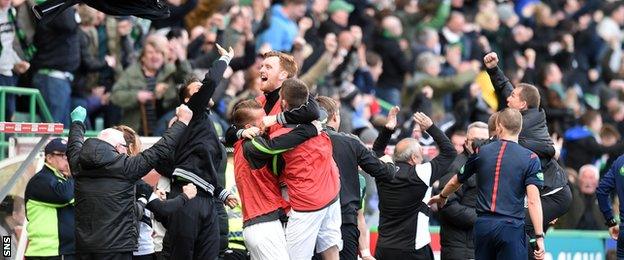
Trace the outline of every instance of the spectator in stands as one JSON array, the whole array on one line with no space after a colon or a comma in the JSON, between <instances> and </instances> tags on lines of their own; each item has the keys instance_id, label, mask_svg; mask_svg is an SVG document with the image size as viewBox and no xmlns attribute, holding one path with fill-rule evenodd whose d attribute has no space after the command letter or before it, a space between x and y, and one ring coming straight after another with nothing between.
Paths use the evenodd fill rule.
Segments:
<instances>
[{"instance_id":1,"label":"spectator in stands","mask_svg":"<svg viewBox=\"0 0 624 260\"><path fill-rule=\"evenodd\" d=\"M169 17L162 19L153 20L151 24L152 28L156 30L169 30L175 28L184 28L185 24L184 17L194 9L197 5L198 1L196 0L188 0L184 1L178 0L167 0L165 4L169 9Z\"/></svg>"},{"instance_id":2,"label":"spectator in stands","mask_svg":"<svg viewBox=\"0 0 624 260\"><path fill-rule=\"evenodd\" d=\"M34 40L34 44L36 51L31 62L34 75L32 80L34 87L40 90L48 107L54 121L62 123L67 127L69 126L69 116L71 109L71 84L73 80L75 71L80 66L80 43L78 34L79 30L75 8L68 8L57 16L55 19L47 23L39 22L37 25Z\"/></svg>"},{"instance_id":3,"label":"spectator in stands","mask_svg":"<svg viewBox=\"0 0 624 260\"><path fill-rule=\"evenodd\" d=\"M593 230L601 230L605 228L600 209L596 202L596 189L598 185L599 172L596 166L588 164L581 167L575 183L571 183L573 197L572 208L564 215L558 221L561 228L568 229Z\"/></svg>"},{"instance_id":4,"label":"spectator in stands","mask_svg":"<svg viewBox=\"0 0 624 260\"><path fill-rule=\"evenodd\" d=\"M16 9L12 7L11 0L0 0L0 24L2 24L2 30L0 30L0 86L17 86L18 75L25 73L30 67L28 60L31 56L25 51L28 51L25 36L19 27L16 21ZM11 121L16 108L15 95L9 94L6 97L6 113L5 117L6 121Z\"/></svg>"},{"instance_id":5,"label":"spectator in stands","mask_svg":"<svg viewBox=\"0 0 624 260\"><path fill-rule=\"evenodd\" d=\"M98 41L98 34L95 26L98 21L99 11L86 5L79 5L78 10L81 19L80 24L80 30L78 31L80 44L80 65L75 74L74 80L72 84L72 108L79 106L83 106L92 114L100 109L101 106L107 104L110 93L106 93L106 87L99 85L99 72L105 69L113 69L116 65L116 61L115 57L108 55L103 58L99 58ZM88 118L86 123L88 127L92 125L91 118Z\"/></svg>"},{"instance_id":6,"label":"spectator in stands","mask_svg":"<svg viewBox=\"0 0 624 260\"><path fill-rule=\"evenodd\" d=\"M596 165L598 159L604 154L621 154L624 150L624 143L620 142L610 146L602 145L596 138L602 128L603 124L601 115L594 111L588 111L580 119L582 125L571 128L565 132L564 139L564 144L565 154L564 159L566 166L576 170L580 169L580 167L586 164L592 164Z\"/></svg>"},{"instance_id":7,"label":"spectator in stands","mask_svg":"<svg viewBox=\"0 0 624 260\"><path fill-rule=\"evenodd\" d=\"M146 42L140 61L126 69L120 78L114 86L111 95L111 101L123 109L123 114L122 123L134 129L140 129L139 132L143 135L147 135L158 134L154 130L158 128L161 118L174 108L178 101L177 95L176 84L184 81L184 79L190 71L190 66L183 54L178 56L178 60L175 64L165 63L166 52L165 47L154 38ZM168 122L168 117L164 124Z\"/></svg>"},{"instance_id":8,"label":"spectator in stands","mask_svg":"<svg viewBox=\"0 0 624 260\"><path fill-rule=\"evenodd\" d=\"M349 15L354 9L353 5L343 0L332 0L327 8L327 13L329 16L329 18L323 22L318 30L318 36L323 37L329 33L333 33L336 35L343 31L348 30L349 23Z\"/></svg>"},{"instance_id":9,"label":"spectator in stands","mask_svg":"<svg viewBox=\"0 0 624 260\"><path fill-rule=\"evenodd\" d=\"M559 66L552 62L548 62L543 65L538 75L539 84L537 86L540 93L540 105L544 108L549 128L552 132L561 133L570 126L568 123L574 119L574 115L581 111L582 108L578 101L578 97L575 90L564 85L562 72Z\"/></svg>"},{"instance_id":10,"label":"spectator in stands","mask_svg":"<svg viewBox=\"0 0 624 260\"><path fill-rule=\"evenodd\" d=\"M383 61L382 65L383 71L379 78L378 85L376 92L376 96L394 105L399 105L401 100L400 94L403 87L405 74L412 71L412 66L409 62L406 52L409 47L404 44L400 44L400 38L403 33L401 22L396 16L387 16L382 20L381 29L381 33L376 40L374 48L375 52L382 54Z\"/></svg>"},{"instance_id":11,"label":"spectator in stands","mask_svg":"<svg viewBox=\"0 0 624 260\"><path fill-rule=\"evenodd\" d=\"M606 146L611 146L616 144L621 141L621 135L618 131L613 125L609 124L604 124L599 134L602 144ZM600 170L600 177L602 177L609 169L613 163L619 155L618 153L610 153L601 158L601 164L599 168Z\"/></svg>"},{"instance_id":12,"label":"spectator in stands","mask_svg":"<svg viewBox=\"0 0 624 260\"><path fill-rule=\"evenodd\" d=\"M135 183L157 165L172 154L178 141L182 136L193 114L187 106L180 106L176 111L177 120L159 141L150 148L134 156L128 156L128 146L121 131L109 128L104 130L95 138L84 140L84 134L85 128L83 123L87 112L81 107L77 107L71 114L72 119L67 156L76 179L76 250L79 259L130 259L137 246L138 232L136 211L134 203L135 199Z\"/></svg>"},{"instance_id":13,"label":"spectator in stands","mask_svg":"<svg viewBox=\"0 0 624 260\"><path fill-rule=\"evenodd\" d=\"M420 92L426 85L433 89L433 117L439 121L444 115L443 101L442 99L446 94L460 90L467 84L473 82L477 74L478 66L465 63L462 67L462 71L458 71L457 75L440 76L441 70L440 57L430 52L424 52L417 58L416 65L417 69L410 81L406 82L406 86L403 90L403 104L407 106L413 106L413 102L417 102ZM459 55L461 50L457 48L457 61L461 62Z\"/></svg>"},{"instance_id":14,"label":"spectator in stands","mask_svg":"<svg viewBox=\"0 0 624 260\"><path fill-rule=\"evenodd\" d=\"M28 224L27 228L29 240L29 244L25 253L26 259L54 258L73 259L75 252L74 223L74 179L70 171L66 154L67 146L67 141L60 138L55 138L48 143L45 148L45 163L43 169L30 179L27 185L25 195Z\"/></svg>"},{"instance_id":15,"label":"spectator in stands","mask_svg":"<svg viewBox=\"0 0 624 260\"><path fill-rule=\"evenodd\" d=\"M273 50L286 52L290 52L292 48L299 31L297 23L298 20L305 15L306 7L306 1L300 0L283 0L283 5L279 4L274 5L271 9L271 19L269 28L258 37L257 47L261 47L264 43L268 43Z\"/></svg>"}]
</instances>

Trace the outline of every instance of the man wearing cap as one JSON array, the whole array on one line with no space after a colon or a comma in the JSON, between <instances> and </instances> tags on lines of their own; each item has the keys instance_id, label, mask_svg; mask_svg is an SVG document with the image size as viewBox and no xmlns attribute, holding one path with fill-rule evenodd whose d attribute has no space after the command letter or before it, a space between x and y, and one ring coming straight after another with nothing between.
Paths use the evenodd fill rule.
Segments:
<instances>
[{"instance_id":1,"label":"man wearing cap","mask_svg":"<svg viewBox=\"0 0 624 260\"><path fill-rule=\"evenodd\" d=\"M323 37L329 33L333 33L337 35L342 31L349 29L348 25L349 17L350 13L354 10L354 6L343 0L334 0L329 4L328 8L329 18L320 25L319 32L319 36Z\"/></svg>"},{"instance_id":2,"label":"man wearing cap","mask_svg":"<svg viewBox=\"0 0 624 260\"><path fill-rule=\"evenodd\" d=\"M27 259L37 259L43 257L59 257L65 259L74 259L75 248L74 231L74 180L71 175L66 154L67 146L67 141L56 137L45 146L45 163L43 169L31 178L28 183L25 191L26 211L26 216L29 222L27 227L29 242L25 255Z\"/></svg>"}]
</instances>

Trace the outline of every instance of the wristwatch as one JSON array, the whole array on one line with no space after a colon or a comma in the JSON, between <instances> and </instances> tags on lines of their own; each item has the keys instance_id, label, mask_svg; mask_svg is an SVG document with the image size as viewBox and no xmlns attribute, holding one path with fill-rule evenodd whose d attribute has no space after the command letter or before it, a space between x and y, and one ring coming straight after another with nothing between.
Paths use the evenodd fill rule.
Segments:
<instances>
[{"instance_id":1,"label":"wristwatch","mask_svg":"<svg viewBox=\"0 0 624 260\"><path fill-rule=\"evenodd\" d=\"M538 238L544 238L544 234L535 234L535 238L537 239Z\"/></svg>"},{"instance_id":2,"label":"wristwatch","mask_svg":"<svg viewBox=\"0 0 624 260\"><path fill-rule=\"evenodd\" d=\"M616 220L614 219L616 218L612 218L606 222L605 225L609 227L612 227L617 225L618 224Z\"/></svg>"}]
</instances>

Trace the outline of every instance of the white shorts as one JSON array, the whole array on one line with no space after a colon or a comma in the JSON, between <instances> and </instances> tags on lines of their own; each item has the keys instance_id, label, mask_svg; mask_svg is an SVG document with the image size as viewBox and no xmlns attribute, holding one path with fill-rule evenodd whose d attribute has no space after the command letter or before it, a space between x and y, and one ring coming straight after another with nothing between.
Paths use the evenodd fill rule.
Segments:
<instances>
[{"instance_id":1,"label":"white shorts","mask_svg":"<svg viewBox=\"0 0 624 260\"><path fill-rule=\"evenodd\" d=\"M251 260L265 260L284 259L288 260L288 253L286 247L286 243L284 231L280 220L273 220L275 221L259 223L248 226L243 229L243 235L246 247L251 256Z\"/></svg>"},{"instance_id":2,"label":"white shorts","mask_svg":"<svg viewBox=\"0 0 624 260\"><path fill-rule=\"evenodd\" d=\"M286 229L286 238L288 249L288 253L291 260L308 260L312 258L316 249L316 253L320 253L336 245L339 251L342 249L341 227L342 221L340 205L340 201L338 200L327 207L317 211L309 212L299 212L291 210Z\"/></svg>"}]
</instances>

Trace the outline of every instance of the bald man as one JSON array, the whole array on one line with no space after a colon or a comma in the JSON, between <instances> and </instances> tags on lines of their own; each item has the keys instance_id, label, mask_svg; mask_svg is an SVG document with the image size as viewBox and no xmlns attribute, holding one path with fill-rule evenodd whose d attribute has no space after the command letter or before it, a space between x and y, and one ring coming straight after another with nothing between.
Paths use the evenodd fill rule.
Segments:
<instances>
[{"instance_id":1,"label":"bald man","mask_svg":"<svg viewBox=\"0 0 624 260\"><path fill-rule=\"evenodd\" d=\"M178 119L156 144L145 151L134 156L128 156L128 145L123 137L123 133L114 129L105 129L95 138L84 140L85 127L83 123L86 112L82 107L76 108L71 116L73 121L71 126L67 154L71 169L76 180L75 189L75 199L76 245L77 259L132 259L132 252L136 249L138 236L136 210L134 206L135 196L134 184L151 170L160 161L164 160L175 151L175 146L192 117L193 112L183 104L175 111Z\"/></svg>"},{"instance_id":2,"label":"bald man","mask_svg":"<svg viewBox=\"0 0 624 260\"><path fill-rule=\"evenodd\" d=\"M414 121L432 137L438 145L440 152L438 156L430 162L424 163L422 148L417 140L412 138L403 139L396 145L393 157L398 169L394 179L387 180L383 179L376 179L379 197L380 220L379 227L379 235L375 257L377 260L390 259L433 259L433 252L429 245L431 241L429 231L429 208L425 203L431 196L431 185L444 174L457 155L454 147L444 133L424 114L419 112L414 114Z\"/></svg>"}]
</instances>

